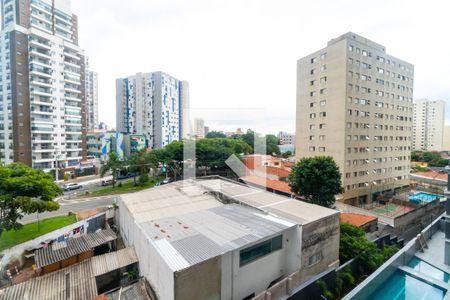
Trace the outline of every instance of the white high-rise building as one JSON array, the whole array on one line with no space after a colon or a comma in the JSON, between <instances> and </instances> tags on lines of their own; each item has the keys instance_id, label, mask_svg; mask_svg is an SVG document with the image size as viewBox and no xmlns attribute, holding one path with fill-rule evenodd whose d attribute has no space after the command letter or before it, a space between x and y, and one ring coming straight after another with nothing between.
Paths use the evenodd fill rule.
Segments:
<instances>
[{"instance_id":1,"label":"white high-rise building","mask_svg":"<svg viewBox=\"0 0 450 300\"><path fill-rule=\"evenodd\" d=\"M196 138L200 139L205 137L205 124L204 119L199 118L195 118L194 121L194 133Z\"/></svg>"},{"instance_id":2,"label":"white high-rise building","mask_svg":"<svg viewBox=\"0 0 450 300\"><path fill-rule=\"evenodd\" d=\"M86 118L88 131L91 131L98 128L99 123L98 114L98 73L90 70L90 65L89 67L88 59L86 59L86 65L85 63L86 69L85 75L86 77L85 81L86 87L85 86L86 94L86 114L87 114Z\"/></svg>"},{"instance_id":3,"label":"white high-rise building","mask_svg":"<svg viewBox=\"0 0 450 300\"><path fill-rule=\"evenodd\" d=\"M152 148L160 148L166 146L172 142L181 140L183 136L183 110L188 104L189 99L188 84L186 81L181 81L163 72L154 72L150 73L137 73L136 75L116 80L116 127L119 132L145 135L148 142L148 146Z\"/></svg>"},{"instance_id":4,"label":"white high-rise building","mask_svg":"<svg viewBox=\"0 0 450 300\"><path fill-rule=\"evenodd\" d=\"M69 0L2 0L2 30L0 34L0 66L1 70L0 85L0 161L4 163L21 162L39 169L51 169L55 167L58 156L59 166L75 166L86 153L85 126L85 78L84 55L82 50L78 45L78 17L72 13Z\"/></svg>"},{"instance_id":5,"label":"white high-rise building","mask_svg":"<svg viewBox=\"0 0 450 300\"><path fill-rule=\"evenodd\" d=\"M440 100L438 101L430 101L423 99L414 101L413 130L413 150L432 151L442 151L443 149L444 126L445 118L445 102Z\"/></svg>"},{"instance_id":6,"label":"white high-rise building","mask_svg":"<svg viewBox=\"0 0 450 300\"><path fill-rule=\"evenodd\" d=\"M327 46L299 60L297 64L297 111L296 154L297 158L326 155L333 157L339 167L345 192L341 196L343 201L356 205L371 202L385 191L390 191L409 185L410 160L412 132L414 65L386 53L386 47L353 33L349 32L328 42Z\"/></svg>"}]
</instances>

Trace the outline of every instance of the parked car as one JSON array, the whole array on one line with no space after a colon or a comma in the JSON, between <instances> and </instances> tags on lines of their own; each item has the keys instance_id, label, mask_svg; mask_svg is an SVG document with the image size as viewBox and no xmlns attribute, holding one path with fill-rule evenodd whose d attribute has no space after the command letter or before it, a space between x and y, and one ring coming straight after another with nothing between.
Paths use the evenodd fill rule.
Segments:
<instances>
[{"instance_id":1,"label":"parked car","mask_svg":"<svg viewBox=\"0 0 450 300\"><path fill-rule=\"evenodd\" d=\"M69 191L79 189L82 187L80 184L76 183L66 183L68 184L64 184L63 189L65 191Z\"/></svg>"},{"instance_id":2,"label":"parked car","mask_svg":"<svg viewBox=\"0 0 450 300\"><path fill-rule=\"evenodd\" d=\"M113 179L111 178L109 179L104 179L101 181L101 185L103 186L107 186L112 184L113 183Z\"/></svg>"}]
</instances>

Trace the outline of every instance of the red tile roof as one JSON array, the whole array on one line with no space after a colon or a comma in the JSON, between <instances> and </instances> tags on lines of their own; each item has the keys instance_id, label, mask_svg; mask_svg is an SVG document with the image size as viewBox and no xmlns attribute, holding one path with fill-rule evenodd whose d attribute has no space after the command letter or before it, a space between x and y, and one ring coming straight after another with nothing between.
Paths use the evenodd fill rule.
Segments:
<instances>
[{"instance_id":1,"label":"red tile roof","mask_svg":"<svg viewBox=\"0 0 450 300\"><path fill-rule=\"evenodd\" d=\"M411 175L423 177L430 179L440 180L443 181L447 181L447 177L448 177L447 173L443 173L436 171L429 171L425 172L420 172L412 173Z\"/></svg>"},{"instance_id":2,"label":"red tile roof","mask_svg":"<svg viewBox=\"0 0 450 300\"><path fill-rule=\"evenodd\" d=\"M275 175L279 177L288 177L290 173L290 170L269 166L258 167L254 169L260 172L264 172L268 174Z\"/></svg>"},{"instance_id":3,"label":"red tile roof","mask_svg":"<svg viewBox=\"0 0 450 300\"><path fill-rule=\"evenodd\" d=\"M340 215L340 221L342 222L351 224L356 226L361 227L373 221L375 221L379 218L376 217L364 215L353 213L343 213L343 211Z\"/></svg>"},{"instance_id":4,"label":"red tile roof","mask_svg":"<svg viewBox=\"0 0 450 300\"><path fill-rule=\"evenodd\" d=\"M246 182L260 186L265 186L274 190L294 195L294 193L292 193L291 189L288 183L286 182L281 181L277 180L273 180L258 176L250 175L252 176L248 176L242 177L240 179L245 181Z\"/></svg>"}]
</instances>

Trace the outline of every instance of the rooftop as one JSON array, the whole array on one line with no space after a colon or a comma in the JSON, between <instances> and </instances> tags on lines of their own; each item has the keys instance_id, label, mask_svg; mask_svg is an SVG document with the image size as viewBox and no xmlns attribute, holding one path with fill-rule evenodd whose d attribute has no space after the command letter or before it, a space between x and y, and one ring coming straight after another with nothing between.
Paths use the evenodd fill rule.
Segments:
<instances>
[{"instance_id":1,"label":"rooftop","mask_svg":"<svg viewBox=\"0 0 450 300\"><path fill-rule=\"evenodd\" d=\"M114 240L118 238L116 235L111 229L107 229L94 233L87 234L76 238L74 238L64 242L55 243L48 247L39 249L36 251L35 258L37 268L41 268L46 266L66 259L90 250L96 247Z\"/></svg>"},{"instance_id":2,"label":"rooftop","mask_svg":"<svg viewBox=\"0 0 450 300\"><path fill-rule=\"evenodd\" d=\"M446 172L432 171L428 171L426 172L421 172L411 173L411 176L422 177L422 178L438 180L440 181L447 182L447 179L448 175Z\"/></svg>"},{"instance_id":3,"label":"rooftop","mask_svg":"<svg viewBox=\"0 0 450 300\"><path fill-rule=\"evenodd\" d=\"M267 237L273 236L289 228L309 223L338 213L337 211L306 203L270 193L266 191L223 179L193 179L180 181L135 193L121 196L122 202L146 235L154 244L172 270L180 270L210 258L232 250L237 249Z\"/></svg>"},{"instance_id":4,"label":"rooftop","mask_svg":"<svg viewBox=\"0 0 450 300\"><path fill-rule=\"evenodd\" d=\"M353 213L347 213L341 212L340 217L340 221L346 223L360 227L361 227L373 221L377 221L377 217Z\"/></svg>"},{"instance_id":5,"label":"rooftop","mask_svg":"<svg viewBox=\"0 0 450 300\"><path fill-rule=\"evenodd\" d=\"M271 179L259 176L252 175L250 176L241 177L242 180L248 183L253 184L260 186L265 186L271 189L283 192L289 194L293 194L291 190L291 188L287 182L276 180Z\"/></svg>"},{"instance_id":6,"label":"rooftop","mask_svg":"<svg viewBox=\"0 0 450 300\"><path fill-rule=\"evenodd\" d=\"M109 272L138 262L137 257L133 248L126 248L121 250L94 257L60 270L38 277L34 278L22 283L0 290L0 300L18 299L39 300L45 295L45 299L64 300L69 299L87 300L98 295L95 277L105 274Z\"/></svg>"}]
</instances>

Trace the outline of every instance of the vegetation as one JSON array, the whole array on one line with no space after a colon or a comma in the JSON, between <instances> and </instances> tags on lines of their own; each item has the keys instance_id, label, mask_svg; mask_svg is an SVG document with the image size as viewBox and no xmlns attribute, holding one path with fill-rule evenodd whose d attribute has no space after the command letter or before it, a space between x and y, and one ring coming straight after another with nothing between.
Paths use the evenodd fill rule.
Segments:
<instances>
[{"instance_id":1,"label":"vegetation","mask_svg":"<svg viewBox=\"0 0 450 300\"><path fill-rule=\"evenodd\" d=\"M314 157L302 158L292 169L292 171L288 178L288 182L293 192L303 197L308 201L312 203L327 207L331 207L335 201L335 195L341 193L343 190L341 182L341 175L337 166L332 157L326 156Z\"/></svg>"},{"instance_id":2,"label":"vegetation","mask_svg":"<svg viewBox=\"0 0 450 300\"><path fill-rule=\"evenodd\" d=\"M372 272L380 266L390 257L398 251L398 247L387 245L381 249L377 247L375 243L367 240L364 230L353 225L345 223L341 223L340 252L339 250L341 263L345 263L347 261L356 257L359 257L364 267L367 271Z\"/></svg>"},{"instance_id":3,"label":"vegetation","mask_svg":"<svg viewBox=\"0 0 450 300\"><path fill-rule=\"evenodd\" d=\"M115 152L111 152L109 156L109 158L107 162L101 167L100 172L101 177L103 177L106 173L110 172L113 178L112 182L112 186L114 189L116 183L119 170L123 167L124 163L124 162L120 160Z\"/></svg>"},{"instance_id":4,"label":"vegetation","mask_svg":"<svg viewBox=\"0 0 450 300\"><path fill-rule=\"evenodd\" d=\"M423 152L419 151L413 151L411 154L411 160L414 161L420 162L424 162L428 163L428 166L433 167L444 167L450 164L450 160L442 158L441 154L438 152L431 152L427 151Z\"/></svg>"},{"instance_id":5,"label":"vegetation","mask_svg":"<svg viewBox=\"0 0 450 300\"><path fill-rule=\"evenodd\" d=\"M289 151L287 151L284 153L282 155L283 158L288 158L294 155L293 154L292 152L288 150Z\"/></svg>"},{"instance_id":6,"label":"vegetation","mask_svg":"<svg viewBox=\"0 0 450 300\"><path fill-rule=\"evenodd\" d=\"M52 200L63 192L55 183L50 175L38 170L35 170L21 163L16 163L5 166L0 166L0 237L4 231L17 230L23 226L19 221L24 214L39 213L56 210L59 208L59 204Z\"/></svg>"},{"instance_id":7,"label":"vegetation","mask_svg":"<svg viewBox=\"0 0 450 300\"><path fill-rule=\"evenodd\" d=\"M207 133L206 138L225 138L227 137L223 132L219 131L210 131L212 132L208 132L208 135Z\"/></svg>"},{"instance_id":8,"label":"vegetation","mask_svg":"<svg viewBox=\"0 0 450 300\"><path fill-rule=\"evenodd\" d=\"M363 230L353 225L345 223L341 223L340 248L340 263L343 264L352 259L357 257L357 260L336 272L336 277L326 277L327 281L320 279L315 283L319 289L324 299L340 299L357 285L361 281L373 272L377 268L399 250L396 246L385 245L381 249L377 247L375 243L368 241Z\"/></svg>"},{"instance_id":9,"label":"vegetation","mask_svg":"<svg viewBox=\"0 0 450 300\"><path fill-rule=\"evenodd\" d=\"M84 196L94 197L99 196L114 194L128 193L135 192L148 188L155 186L159 182L163 180L163 177L149 177L149 180L144 184L135 184L133 181L121 182L115 187L109 186L100 188L91 192L86 193Z\"/></svg>"},{"instance_id":10,"label":"vegetation","mask_svg":"<svg viewBox=\"0 0 450 300\"><path fill-rule=\"evenodd\" d=\"M39 222L35 222L23 225L22 229L5 231L2 235L0 239L0 251L14 246L24 242L28 241L52 231L74 223L77 221L76 216L72 214L73 215L59 216L50 218L42 220Z\"/></svg>"},{"instance_id":11,"label":"vegetation","mask_svg":"<svg viewBox=\"0 0 450 300\"><path fill-rule=\"evenodd\" d=\"M269 134L265 136L260 135L249 129L245 134L234 134L231 139L242 141L246 143L251 149L248 153L254 153L254 148L261 149L265 146L266 149L266 154L273 155L280 155L281 153L279 147L279 139L275 135ZM227 139L226 135L222 132L212 131L207 134L206 138L210 139L212 138L216 138ZM265 140L265 145L263 144Z\"/></svg>"}]
</instances>

